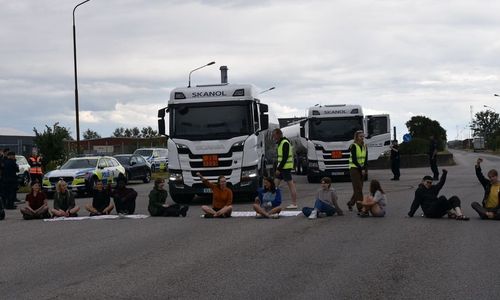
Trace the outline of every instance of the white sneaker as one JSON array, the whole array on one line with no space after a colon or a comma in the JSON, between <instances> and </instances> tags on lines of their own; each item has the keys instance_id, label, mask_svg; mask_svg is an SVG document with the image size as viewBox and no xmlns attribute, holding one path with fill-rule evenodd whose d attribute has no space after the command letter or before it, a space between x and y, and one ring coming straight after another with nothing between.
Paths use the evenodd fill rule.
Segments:
<instances>
[{"instance_id":1,"label":"white sneaker","mask_svg":"<svg viewBox=\"0 0 500 300\"><path fill-rule=\"evenodd\" d=\"M298 207L298 206L294 204L291 204L286 207L288 209L297 209Z\"/></svg>"},{"instance_id":2,"label":"white sneaker","mask_svg":"<svg viewBox=\"0 0 500 300\"><path fill-rule=\"evenodd\" d=\"M313 210L308 218L309 219L316 219L317 217L317 210Z\"/></svg>"},{"instance_id":3,"label":"white sneaker","mask_svg":"<svg viewBox=\"0 0 500 300\"><path fill-rule=\"evenodd\" d=\"M270 217L272 219L279 219L279 214L271 214Z\"/></svg>"},{"instance_id":4,"label":"white sneaker","mask_svg":"<svg viewBox=\"0 0 500 300\"><path fill-rule=\"evenodd\" d=\"M322 218L327 217L327 214L325 212L322 212L318 213L317 217L318 215L318 218Z\"/></svg>"}]
</instances>

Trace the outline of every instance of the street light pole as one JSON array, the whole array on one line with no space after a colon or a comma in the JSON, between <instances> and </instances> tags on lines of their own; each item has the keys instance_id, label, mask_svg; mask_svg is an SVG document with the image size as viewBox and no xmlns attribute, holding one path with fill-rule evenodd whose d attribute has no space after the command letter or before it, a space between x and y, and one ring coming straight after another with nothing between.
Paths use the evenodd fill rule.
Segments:
<instances>
[{"instance_id":1,"label":"street light pole","mask_svg":"<svg viewBox=\"0 0 500 300\"><path fill-rule=\"evenodd\" d=\"M189 89L191 86L191 75L193 72L205 67L215 64L215 61L213 61L207 64L192 70L189 74L188 87Z\"/></svg>"},{"instance_id":2,"label":"street light pole","mask_svg":"<svg viewBox=\"0 0 500 300\"><path fill-rule=\"evenodd\" d=\"M269 88L258 93L258 94L262 94L270 91L275 89L275 87L271 87Z\"/></svg>"},{"instance_id":3,"label":"street light pole","mask_svg":"<svg viewBox=\"0 0 500 300\"><path fill-rule=\"evenodd\" d=\"M74 70L75 92L75 104L76 120L76 124L77 146L77 154L80 154L80 138L79 117L79 103L78 90L77 69L77 64L76 43L76 35L75 16L75 12L78 6L79 6L91 0L85 0L74 7L73 12L73 38L74 66Z\"/></svg>"}]
</instances>

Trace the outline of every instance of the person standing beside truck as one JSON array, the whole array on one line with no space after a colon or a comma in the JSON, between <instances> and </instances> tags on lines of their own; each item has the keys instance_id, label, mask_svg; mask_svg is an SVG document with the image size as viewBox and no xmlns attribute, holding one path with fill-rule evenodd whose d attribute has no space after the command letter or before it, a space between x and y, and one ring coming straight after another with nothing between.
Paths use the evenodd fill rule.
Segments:
<instances>
[{"instance_id":1,"label":"person standing beside truck","mask_svg":"<svg viewBox=\"0 0 500 300\"><path fill-rule=\"evenodd\" d=\"M431 170L433 173L433 180L437 181L438 179L439 181L439 173L437 165L437 142L434 136L430 136L429 153L429 158Z\"/></svg>"},{"instance_id":2,"label":"person standing beside truck","mask_svg":"<svg viewBox=\"0 0 500 300\"><path fill-rule=\"evenodd\" d=\"M394 140L391 145L390 147L391 151L390 155L391 165L391 169L393 174L393 178L391 178L391 180L396 181L398 181L400 177L400 155L398 141Z\"/></svg>"},{"instance_id":3,"label":"person standing beside truck","mask_svg":"<svg viewBox=\"0 0 500 300\"><path fill-rule=\"evenodd\" d=\"M277 165L275 173L275 184L278 188L283 179L287 184L290 190L291 198L292 203L285 208L290 209L297 209L296 189L295 184L292 178L291 171L294 166L294 159L293 148L290 142L287 138L283 137L282 131L278 128L273 130L272 135L273 138L277 144Z\"/></svg>"},{"instance_id":4,"label":"person standing beside truck","mask_svg":"<svg viewBox=\"0 0 500 300\"><path fill-rule=\"evenodd\" d=\"M366 146L364 142L364 132L361 130L357 130L354 135L354 143L350 145L349 169L353 190L353 194L350 200L347 204L349 211L353 211L352 207L356 204L358 211L361 212L362 208L361 202L363 201L363 182L368 172L367 168L368 156L368 151Z\"/></svg>"}]
</instances>

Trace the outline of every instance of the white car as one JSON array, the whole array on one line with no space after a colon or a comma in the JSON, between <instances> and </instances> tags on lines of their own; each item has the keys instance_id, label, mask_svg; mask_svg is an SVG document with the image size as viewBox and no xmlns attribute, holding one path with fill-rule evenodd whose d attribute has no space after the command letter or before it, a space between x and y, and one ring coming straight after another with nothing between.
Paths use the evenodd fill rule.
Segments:
<instances>
[{"instance_id":1,"label":"white car","mask_svg":"<svg viewBox=\"0 0 500 300\"><path fill-rule=\"evenodd\" d=\"M55 192L55 187L57 182L62 179L68 184L68 189L73 191L82 193L84 192L91 193L97 180L101 180L105 185L108 184L115 185L118 178L126 178L125 168L114 158L109 156L92 156L86 157L71 158L63 165L56 170L50 171L44 175L42 186L43 191L49 194Z\"/></svg>"},{"instance_id":2,"label":"white car","mask_svg":"<svg viewBox=\"0 0 500 300\"><path fill-rule=\"evenodd\" d=\"M151 168L152 172L160 171L161 170L165 170L168 163L168 148L140 148L135 150L133 154L137 154L143 156L144 158L149 164Z\"/></svg>"},{"instance_id":3,"label":"white car","mask_svg":"<svg viewBox=\"0 0 500 300\"><path fill-rule=\"evenodd\" d=\"M24 156L20 155L16 155L15 158L16 158L16 162L19 168L19 172L17 173L18 181L20 185L25 186L29 185L30 181L30 168L31 168L27 160Z\"/></svg>"}]
</instances>

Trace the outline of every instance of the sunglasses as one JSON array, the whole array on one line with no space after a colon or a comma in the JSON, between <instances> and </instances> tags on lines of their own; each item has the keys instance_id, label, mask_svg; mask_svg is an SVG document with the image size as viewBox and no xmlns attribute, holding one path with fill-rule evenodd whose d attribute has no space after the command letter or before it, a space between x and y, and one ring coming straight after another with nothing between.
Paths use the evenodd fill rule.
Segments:
<instances>
[{"instance_id":1,"label":"sunglasses","mask_svg":"<svg viewBox=\"0 0 500 300\"><path fill-rule=\"evenodd\" d=\"M423 182L427 184L432 184L432 181L426 180L428 181Z\"/></svg>"}]
</instances>

